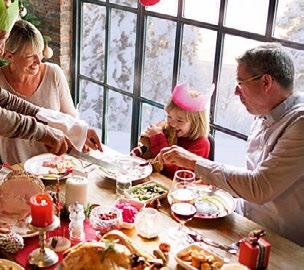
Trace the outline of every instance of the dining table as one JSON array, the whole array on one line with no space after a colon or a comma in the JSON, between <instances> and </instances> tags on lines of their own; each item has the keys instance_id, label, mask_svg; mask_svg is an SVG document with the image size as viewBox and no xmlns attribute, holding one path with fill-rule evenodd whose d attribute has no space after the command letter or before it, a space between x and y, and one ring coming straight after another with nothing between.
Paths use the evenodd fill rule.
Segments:
<instances>
[{"instance_id":1,"label":"dining table","mask_svg":"<svg viewBox=\"0 0 304 270\"><path fill-rule=\"evenodd\" d=\"M272 270L280 269L297 270L304 269L304 248L291 241L282 237L273 231L258 224L234 212L224 217L208 219L198 218L193 219L186 224L187 228L198 233L202 236L220 244L227 245L238 242L239 240L248 236L249 232L259 229L266 230L265 240L271 244L271 250L269 262L267 269ZM123 232L129 236L134 244L146 252L151 253L158 248L160 242L169 242L168 238L169 232L180 225L172 216L170 212L170 206L166 198L163 198L157 208L160 213L157 225L161 227L161 232L159 237L148 240L139 236L134 228L130 229L122 229ZM105 177L102 171L96 168L87 174L88 184L88 203L106 206L113 206L118 199L115 191L116 185L115 180ZM238 262L238 254L232 254L221 249L205 244L204 248L225 259L225 261ZM155 181L168 188L171 186L172 180L165 176L159 173L153 173L139 182L151 181ZM170 269L185 269L177 263L175 257L177 252L182 248L172 242L167 267ZM60 181L60 195L64 197L65 185L65 180ZM56 185L50 181L52 183L46 183L46 189L55 189ZM15 168L22 168L22 164L17 164ZM37 241L38 246L38 238L37 236L30 241ZM25 269L32 269L28 265L24 265ZM11 256L10 259L14 260L17 256ZM57 269L55 266L47 269Z\"/></svg>"}]
</instances>

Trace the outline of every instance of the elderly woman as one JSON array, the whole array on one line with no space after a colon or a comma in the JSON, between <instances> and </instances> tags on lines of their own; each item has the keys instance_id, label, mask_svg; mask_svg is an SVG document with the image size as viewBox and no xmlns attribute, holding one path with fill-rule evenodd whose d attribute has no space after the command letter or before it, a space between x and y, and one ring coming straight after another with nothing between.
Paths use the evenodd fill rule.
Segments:
<instances>
[{"instance_id":1,"label":"elderly woman","mask_svg":"<svg viewBox=\"0 0 304 270\"><path fill-rule=\"evenodd\" d=\"M27 21L19 20L14 25L6 42L4 56L9 62L9 65L5 66L0 69L0 87L5 89L18 96L36 105L68 114L76 117L77 112L74 107L67 82L62 70L58 65L49 63L42 63L43 56L44 42L42 35L37 28ZM0 137L0 155L2 162L16 163L22 162L31 157L48 151L44 145L33 141L27 141L20 139L13 139Z\"/></svg>"}]
</instances>

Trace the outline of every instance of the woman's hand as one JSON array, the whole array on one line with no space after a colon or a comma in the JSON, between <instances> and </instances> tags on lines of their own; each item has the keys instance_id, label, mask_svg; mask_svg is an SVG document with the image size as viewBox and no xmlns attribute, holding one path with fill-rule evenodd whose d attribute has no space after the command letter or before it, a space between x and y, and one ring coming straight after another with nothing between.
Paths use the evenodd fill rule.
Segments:
<instances>
[{"instance_id":1,"label":"woman's hand","mask_svg":"<svg viewBox=\"0 0 304 270\"><path fill-rule=\"evenodd\" d=\"M85 144L85 147L82 149L87 152L88 149L86 148L88 147L94 150L98 150L103 151L102 148L102 146L99 138L96 132L93 128L89 128L87 132L87 136Z\"/></svg>"},{"instance_id":2,"label":"woman's hand","mask_svg":"<svg viewBox=\"0 0 304 270\"><path fill-rule=\"evenodd\" d=\"M194 170L197 161L200 157L188 151L181 147L174 145L175 146L167 147L163 148L157 156L156 159L158 159L161 163L166 164L174 164L180 167L187 168L193 170Z\"/></svg>"}]
</instances>

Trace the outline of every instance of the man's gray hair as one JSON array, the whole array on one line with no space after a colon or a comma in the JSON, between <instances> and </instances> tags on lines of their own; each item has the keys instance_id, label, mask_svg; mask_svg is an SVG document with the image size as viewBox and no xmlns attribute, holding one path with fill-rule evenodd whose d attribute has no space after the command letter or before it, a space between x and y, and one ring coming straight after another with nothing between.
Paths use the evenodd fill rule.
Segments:
<instances>
[{"instance_id":1,"label":"man's gray hair","mask_svg":"<svg viewBox=\"0 0 304 270\"><path fill-rule=\"evenodd\" d=\"M267 43L254 48L247 50L244 54L237 58L238 65L242 63L246 65L247 71L253 75L251 76L258 75L269 74L284 88L287 90L292 90L294 83L294 65L292 60L289 54L284 50L280 44L274 43Z\"/></svg>"}]
</instances>

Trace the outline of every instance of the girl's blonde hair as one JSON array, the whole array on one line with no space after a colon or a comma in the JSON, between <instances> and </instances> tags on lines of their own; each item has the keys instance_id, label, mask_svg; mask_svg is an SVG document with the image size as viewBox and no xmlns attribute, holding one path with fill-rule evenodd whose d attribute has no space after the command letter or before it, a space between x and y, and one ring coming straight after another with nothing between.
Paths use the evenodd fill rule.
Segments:
<instances>
[{"instance_id":1,"label":"girl's blonde hair","mask_svg":"<svg viewBox=\"0 0 304 270\"><path fill-rule=\"evenodd\" d=\"M209 133L209 114L207 110L202 111L198 112L192 112L184 110L178 106L171 100L170 100L168 104L164 107L166 112L176 111L180 111L185 113L186 120L191 122L191 124L190 133L188 137L192 140L194 140L200 137L200 136L207 137Z\"/></svg>"},{"instance_id":2,"label":"girl's blonde hair","mask_svg":"<svg viewBox=\"0 0 304 270\"><path fill-rule=\"evenodd\" d=\"M40 32L34 25L27 21L23 20L18 20L14 25L6 42L5 49L7 51L11 53L15 53L23 49L25 45L30 44L32 44L32 48L34 52L42 52L44 48L44 42L42 34Z\"/></svg>"}]
</instances>

